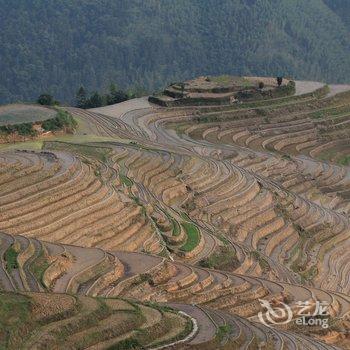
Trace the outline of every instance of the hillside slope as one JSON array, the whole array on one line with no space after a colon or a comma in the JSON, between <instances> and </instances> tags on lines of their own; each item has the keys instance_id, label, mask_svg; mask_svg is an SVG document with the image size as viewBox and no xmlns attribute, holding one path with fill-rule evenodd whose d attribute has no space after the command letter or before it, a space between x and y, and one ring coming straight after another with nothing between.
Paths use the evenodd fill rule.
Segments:
<instances>
[{"instance_id":1,"label":"hillside slope","mask_svg":"<svg viewBox=\"0 0 350 350\"><path fill-rule=\"evenodd\" d=\"M217 1L151 0L146 2L137 0L123 1L101 0L80 2L76 0L68 1L39 0L17 1L0 0L0 12L1 68L2 76L0 84L0 102L33 99L39 92L47 90L63 101L71 101L77 88L83 83L89 90L105 88L112 80L125 87L132 85L142 85L150 89L158 88L168 82L202 74L271 75L281 74L294 76L298 78L335 82L346 82L350 74L348 59L350 51L349 23L346 15L347 1L305 0L293 1L283 0L276 2L269 0L256 1L224 0L217 7Z\"/></svg>"},{"instance_id":2,"label":"hillside slope","mask_svg":"<svg viewBox=\"0 0 350 350\"><path fill-rule=\"evenodd\" d=\"M32 149L30 143L4 145L0 151L0 290L7 293L0 293L0 349L4 340L15 349L21 340L16 329L24 330L26 348L107 349L140 349L135 343L154 349L160 343L173 350L216 349L349 349L350 339L350 249L350 86L285 80L278 86L275 78L219 76L194 79L167 86L162 94L90 110L65 107L78 122L75 139L48 139ZM121 311L126 308L118 302L125 299L136 301L140 312ZM19 306L23 319L8 317L12 303ZM47 305L47 318L40 317L29 324L27 320L41 313L37 305ZM175 316L168 306L187 313L192 326L181 317ZM121 312L130 322L131 329L121 329ZM173 316L179 332L173 333ZM56 299L65 304L58 310ZM176 338L181 342L169 347Z\"/></svg>"}]
</instances>

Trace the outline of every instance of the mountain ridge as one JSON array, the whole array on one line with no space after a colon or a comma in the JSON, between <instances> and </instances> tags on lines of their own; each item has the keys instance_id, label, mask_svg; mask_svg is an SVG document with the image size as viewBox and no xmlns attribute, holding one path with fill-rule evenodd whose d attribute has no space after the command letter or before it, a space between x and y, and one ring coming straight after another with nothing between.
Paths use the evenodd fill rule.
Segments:
<instances>
[{"instance_id":1,"label":"mountain ridge","mask_svg":"<svg viewBox=\"0 0 350 350\"><path fill-rule=\"evenodd\" d=\"M151 91L174 81L192 78L201 74L215 75L221 74L273 76L278 74L306 80L318 80L336 83L347 83L350 69L347 59L350 52L349 26L346 17L347 4L343 1L314 0L290 2L283 0L275 4L269 0L256 1L224 0L219 7L215 1L161 1L153 0L146 3L136 0L126 2L106 0L80 2L74 1L21 1L13 3L3 0L0 12L1 26L2 58L0 65L3 75L0 85L0 103L22 100L32 100L43 91L47 91L63 102L72 102L79 85L84 85L89 91L105 89L112 81L124 88L141 85Z\"/></svg>"}]
</instances>

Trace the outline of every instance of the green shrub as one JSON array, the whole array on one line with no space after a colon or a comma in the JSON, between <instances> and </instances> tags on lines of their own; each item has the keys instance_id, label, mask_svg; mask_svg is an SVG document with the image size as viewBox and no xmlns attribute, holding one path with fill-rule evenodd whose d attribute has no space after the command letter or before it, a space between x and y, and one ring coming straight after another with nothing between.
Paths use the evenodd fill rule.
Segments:
<instances>
[{"instance_id":1,"label":"green shrub","mask_svg":"<svg viewBox=\"0 0 350 350\"><path fill-rule=\"evenodd\" d=\"M22 123L20 124L12 125L8 125L0 126L0 133L8 135L10 134L17 133L22 136L34 136L37 134L35 130L33 128L33 124L31 123Z\"/></svg>"},{"instance_id":2,"label":"green shrub","mask_svg":"<svg viewBox=\"0 0 350 350\"><path fill-rule=\"evenodd\" d=\"M205 268L210 268L226 270L231 271L239 266L239 262L234 251L229 247L220 247L219 250L212 254L208 257L201 260L200 259L199 265Z\"/></svg>"},{"instance_id":3,"label":"green shrub","mask_svg":"<svg viewBox=\"0 0 350 350\"><path fill-rule=\"evenodd\" d=\"M43 122L42 124L42 128L47 131L56 131L64 129L62 128L67 128L71 130L73 130L77 127L77 123L73 117L67 111L59 110L57 113L55 118L49 119Z\"/></svg>"},{"instance_id":4,"label":"green shrub","mask_svg":"<svg viewBox=\"0 0 350 350\"><path fill-rule=\"evenodd\" d=\"M51 106L59 104L59 102L54 99L52 95L48 94L42 94L38 97L37 102L38 104Z\"/></svg>"},{"instance_id":5,"label":"green shrub","mask_svg":"<svg viewBox=\"0 0 350 350\"><path fill-rule=\"evenodd\" d=\"M232 332L232 325L228 324L224 324L226 325L222 325L217 328L216 337L219 341L221 341Z\"/></svg>"}]
</instances>

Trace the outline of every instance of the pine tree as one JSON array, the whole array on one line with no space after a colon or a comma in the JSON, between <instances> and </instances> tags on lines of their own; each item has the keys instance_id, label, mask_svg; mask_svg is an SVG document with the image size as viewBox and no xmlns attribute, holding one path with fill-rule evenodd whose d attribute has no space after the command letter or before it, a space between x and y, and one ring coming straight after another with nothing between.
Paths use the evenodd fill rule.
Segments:
<instances>
[{"instance_id":1,"label":"pine tree","mask_svg":"<svg viewBox=\"0 0 350 350\"><path fill-rule=\"evenodd\" d=\"M88 108L94 108L103 106L103 98L97 93L99 92L93 92L93 93L89 99L86 104Z\"/></svg>"},{"instance_id":2,"label":"pine tree","mask_svg":"<svg viewBox=\"0 0 350 350\"><path fill-rule=\"evenodd\" d=\"M107 95L107 104L114 104L122 102L128 100L128 97L127 93L122 90L118 89L116 85L113 83L111 83L110 88L110 93L111 94Z\"/></svg>"},{"instance_id":3,"label":"pine tree","mask_svg":"<svg viewBox=\"0 0 350 350\"><path fill-rule=\"evenodd\" d=\"M81 85L76 94L76 107L81 108L86 108L87 106L87 95L85 90L83 86L82 87Z\"/></svg>"}]
</instances>

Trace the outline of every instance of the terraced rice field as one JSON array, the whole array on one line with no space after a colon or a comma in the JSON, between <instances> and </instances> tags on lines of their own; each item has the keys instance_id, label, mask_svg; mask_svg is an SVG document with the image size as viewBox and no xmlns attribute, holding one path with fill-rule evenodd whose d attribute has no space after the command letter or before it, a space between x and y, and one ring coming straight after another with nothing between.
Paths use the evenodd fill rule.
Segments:
<instances>
[{"instance_id":1,"label":"terraced rice field","mask_svg":"<svg viewBox=\"0 0 350 350\"><path fill-rule=\"evenodd\" d=\"M195 94L196 103L164 107L148 102L145 98L96 110L67 109L89 127L92 141L76 143L52 141L44 142L42 150L4 150L0 152L0 264L0 316L8 314L9 305L17 305L23 317L0 321L0 346L16 349L21 344L23 348L122 349L328 349L349 348L350 312L350 267L349 263L350 203L350 169L347 162L349 154L350 87L328 86L319 83L296 82L293 94L239 102L200 104L197 99L204 98L222 98L223 91L216 92L216 84L232 84L230 79L222 77L212 83L198 86L198 81L171 87L170 95ZM315 319L327 321L328 329L317 324L301 325L297 323L299 306L305 304L309 313L315 313L321 302L327 305L327 312ZM244 78L239 83L249 89L259 78ZM271 79L264 79L269 89L275 88ZM268 314L266 302L274 309ZM21 339L18 332L23 329L25 336ZM6 329L6 336L2 337L1 329Z\"/></svg>"},{"instance_id":2,"label":"terraced rice field","mask_svg":"<svg viewBox=\"0 0 350 350\"><path fill-rule=\"evenodd\" d=\"M0 126L4 125L43 121L51 118L55 116L56 112L54 109L50 109L42 106L21 104L13 104L9 105L0 106Z\"/></svg>"}]
</instances>

